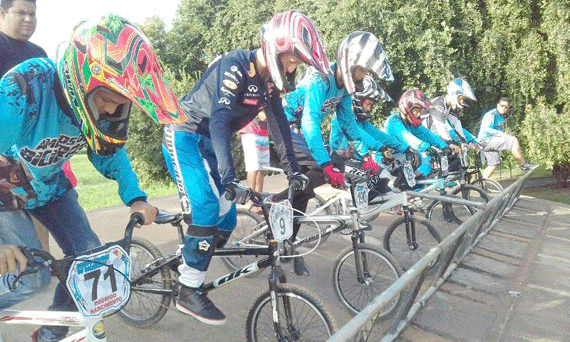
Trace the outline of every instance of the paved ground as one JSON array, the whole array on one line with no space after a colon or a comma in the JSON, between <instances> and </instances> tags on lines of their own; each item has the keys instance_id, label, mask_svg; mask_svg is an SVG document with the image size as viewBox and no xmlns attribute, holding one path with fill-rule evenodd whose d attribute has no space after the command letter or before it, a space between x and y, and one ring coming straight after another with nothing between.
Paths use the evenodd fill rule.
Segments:
<instances>
[{"instance_id":1,"label":"paved ground","mask_svg":"<svg viewBox=\"0 0 570 342\"><path fill-rule=\"evenodd\" d=\"M513 209L482 242L476 250L432 299L401 338L405 341L570 341L570 207L534 199L522 198ZM117 316L106 319L108 341L242 341L247 310L256 297L267 288L267 271L256 277L231 284L211 293L211 297L228 316L228 321L224 326L216 327L207 326L172 310L156 325L149 329L138 329L127 326ZM347 322L351 317L337 300L333 292L330 276L332 263L339 251L348 246L346 239L338 235L331 238L307 258L312 275L308 277L299 277L291 273L288 280L311 290L323 300L340 326ZM90 212L88 216L94 228L104 242L120 238L128 218L128 208L114 207ZM135 233L152 241L165 253L173 251L176 244L176 233L164 226L153 225L144 227ZM2 326L6 341L28 341L32 327L16 328ZM394 215L384 214L373 222L374 229L367 242L378 242L386 225L394 219ZM51 291L19 306L23 308L35 307L42 309L50 305ZM153 204L170 211L178 211L177 197L171 196L151 201ZM280 191L286 184L282 176L271 176L266 183L266 191ZM222 262L214 258L207 278L212 278L228 273ZM318 189L323 196L330 194L331 188ZM291 264L285 264L284 269L291 270Z\"/></svg>"}]
</instances>

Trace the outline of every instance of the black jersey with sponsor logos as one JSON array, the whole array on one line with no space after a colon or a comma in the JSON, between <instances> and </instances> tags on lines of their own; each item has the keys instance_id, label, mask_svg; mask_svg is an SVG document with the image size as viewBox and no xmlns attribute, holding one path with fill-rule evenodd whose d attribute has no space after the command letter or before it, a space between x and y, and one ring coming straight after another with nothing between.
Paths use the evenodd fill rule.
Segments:
<instances>
[{"instance_id":1,"label":"black jersey with sponsor logos","mask_svg":"<svg viewBox=\"0 0 570 342\"><path fill-rule=\"evenodd\" d=\"M189 121L185 123L168 125L173 130L200 134L210 137L215 151L222 184L226 184L236 177L230 146L231 136L254 119L261 110L265 110L268 120L269 133L274 142L278 153L287 174L298 170L293 151L291 140L291 135L286 117L284 113L278 91L273 91L264 78L260 76L255 67L256 54L257 50L250 51L244 50L234 50L215 59L208 67L193 89L179 102Z\"/></svg>"}]
</instances>

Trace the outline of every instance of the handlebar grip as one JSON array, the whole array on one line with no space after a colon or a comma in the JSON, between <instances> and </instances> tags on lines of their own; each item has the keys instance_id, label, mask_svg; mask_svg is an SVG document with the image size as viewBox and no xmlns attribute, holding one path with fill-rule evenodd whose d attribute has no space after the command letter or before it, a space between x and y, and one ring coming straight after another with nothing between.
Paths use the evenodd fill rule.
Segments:
<instances>
[{"instance_id":1,"label":"handlebar grip","mask_svg":"<svg viewBox=\"0 0 570 342\"><path fill-rule=\"evenodd\" d=\"M290 188L293 190L302 190L302 185L300 181L296 179L292 179L290 182Z\"/></svg>"}]
</instances>

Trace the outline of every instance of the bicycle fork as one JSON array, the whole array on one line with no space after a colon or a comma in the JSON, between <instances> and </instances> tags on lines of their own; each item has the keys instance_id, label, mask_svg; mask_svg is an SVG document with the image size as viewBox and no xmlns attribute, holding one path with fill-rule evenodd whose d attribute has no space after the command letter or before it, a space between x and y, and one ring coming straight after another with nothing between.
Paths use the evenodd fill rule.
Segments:
<instances>
[{"instance_id":1,"label":"bicycle fork","mask_svg":"<svg viewBox=\"0 0 570 342\"><path fill-rule=\"evenodd\" d=\"M286 283L286 279L285 272L278 266L272 266L272 270L269 279L269 283L272 306L272 311L275 336L278 342L286 342L297 341L300 337L300 332L296 327L292 319L292 307L288 296L279 296L278 288L278 284ZM285 319L286 327L286 332L282 327L281 320Z\"/></svg>"},{"instance_id":2,"label":"bicycle fork","mask_svg":"<svg viewBox=\"0 0 570 342\"><path fill-rule=\"evenodd\" d=\"M365 235L360 226L359 215L357 209L354 208L350 213L352 217L353 223L353 230L351 234L351 238L355 261L357 277L357 282L364 284L371 278L370 275L369 268L366 256L364 253L360 254L359 243L365 243Z\"/></svg>"}]
</instances>

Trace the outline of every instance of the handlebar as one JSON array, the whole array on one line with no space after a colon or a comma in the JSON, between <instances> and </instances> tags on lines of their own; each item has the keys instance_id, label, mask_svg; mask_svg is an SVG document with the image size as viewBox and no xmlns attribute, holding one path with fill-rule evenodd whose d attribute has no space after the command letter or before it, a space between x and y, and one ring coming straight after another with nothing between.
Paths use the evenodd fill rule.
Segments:
<instances>
[{"instance_id":1,"label":"handlebar","mask_svg":"<svg viewBox=\"0 0 570 342\"><path fill-rule=\"evenodd\" d=\"M48 252L43 250L31 248L23 246L17 246L24 255L28 261L26 269L18 273L13 281L8 284L10 291L15 291L21 278L27 275L39 272L41 269L50 268L52 272L58 279L63 286L67 279L67 274L72 263L78 256L94 253L98 251L103 250L111 246L118 245L125 247L130 245L134 228L144 222L144 216L139 213L133 213L125 229L125 237L120 240L108 243L90 250L81 253L75 256L68 256L61 259L56 259Z\"/></svg>"}]
</instances>

